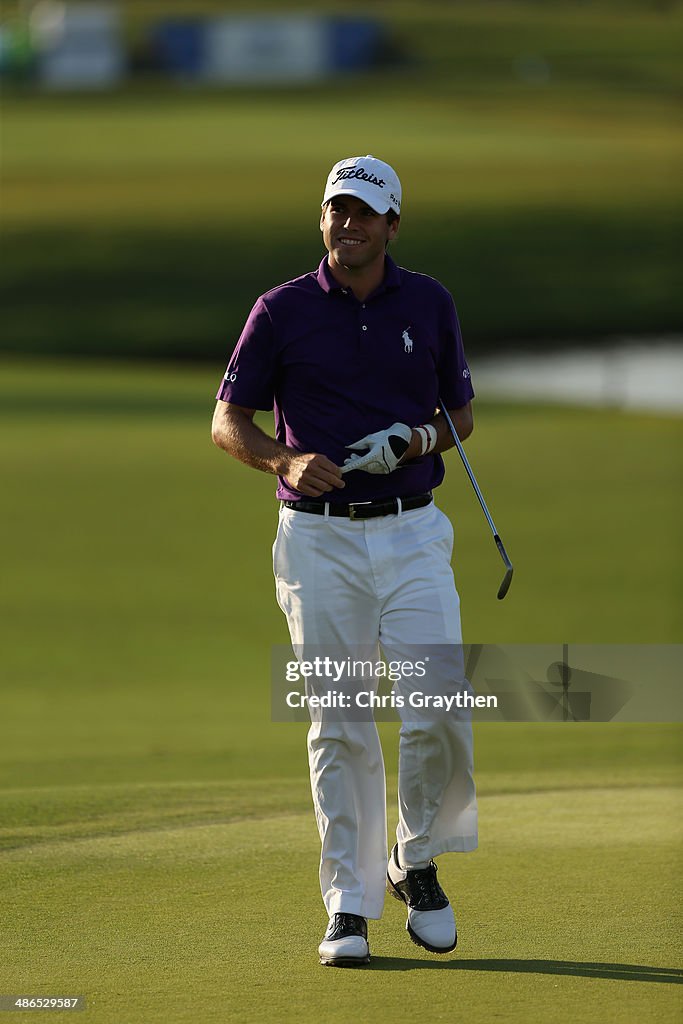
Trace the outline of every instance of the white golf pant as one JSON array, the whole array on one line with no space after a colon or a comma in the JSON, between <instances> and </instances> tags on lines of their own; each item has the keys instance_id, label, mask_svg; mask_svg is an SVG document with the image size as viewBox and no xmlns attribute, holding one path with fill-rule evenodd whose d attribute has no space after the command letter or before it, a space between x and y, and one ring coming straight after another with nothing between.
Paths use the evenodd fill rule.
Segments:
<instances>
[{"instance_id":1,"label":"white golf pant","mask_svg":"<svg viewBox=\"0 0 683 1024\"><path fill-rule=\"evenodd\" d=\"M361 521L305 513L282 507L273 555L278 603L287 618L292 644L299 660L329 645L350 655L378 659L381 649L386 660L415 660L415 650L454 651L461 641L459 601L450 564L453 540L451 522L433 503L421 509ZM382 917L387 859L385 774L383 756L375 721L344 721L342 716L316 708L307 738L312 794L321 844L320 884L328 915L343 911L374 919ZM473 773L472 730L468 719L444 713L419 721L399 709L402 719L399 744L399 819L397 831L399 861L407 867L446 852L475 850L477 843L477 812ZM443 689L462 688L454 677L456 659L442 659Z\"/></svg>"}]
</instances>

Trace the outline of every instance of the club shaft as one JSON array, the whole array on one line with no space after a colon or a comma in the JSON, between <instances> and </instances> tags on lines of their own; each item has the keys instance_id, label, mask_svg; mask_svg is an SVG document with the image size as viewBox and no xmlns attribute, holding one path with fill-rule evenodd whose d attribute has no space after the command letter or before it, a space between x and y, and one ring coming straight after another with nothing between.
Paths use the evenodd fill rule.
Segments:
<instances>
[{"instance_id":1,"label":"club shaft","mask_svg":"<svg viewBox=\"0 0 683 1024\"><path fill-rule=\"evenodd\" d=\"M471 483L496 541L498 543L500 539L496 528L468 460L463 447L451 418L442 400L439 399L441 411L445 418L462 461Z\"/></svg>"}]
</instances>

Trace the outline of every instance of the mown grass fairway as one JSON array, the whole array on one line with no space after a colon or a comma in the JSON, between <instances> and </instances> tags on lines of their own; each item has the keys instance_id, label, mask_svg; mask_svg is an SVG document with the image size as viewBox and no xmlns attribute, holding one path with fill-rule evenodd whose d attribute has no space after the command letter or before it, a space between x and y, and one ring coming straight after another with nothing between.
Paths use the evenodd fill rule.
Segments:
<instances>
[{"instance_id":1,"label":"mown grass fairway","mask_svg":"<svg viewBox=\"0 0 683 1024\"><path fill-rule=\"evenodd\" d=\"M371 927L373 962L364 972L320 968L315 953L323 920L313 872L319 851L311 812L289 813L281 805L252 820L134 831L71 842L58 840L5 854L4 875L9 888L5 922L14 938L14 956L2 958L13 991L77 992L89 996L87 1019L99 1022L295 1022L346 1021L362 1011L363 1020L452 1021L455 1005L472 1020L623 1022L679 1020L682 972L676 971L678 930L671 912L676 900L679 801L674 790L644 787L483 796L482 850L461 862L443 861L444 883L456 897L461 933L459 953L441 961L413 947L404 931L404 911L389 898L382 922Z\"/></svg>"},{"instance_id":2,"label":"mown grass fairway","mask_svg":"<svg viewBox=\"0 0 683 1024\"><path fill-rule=\"evenodd\" d=\"M238 465L211 447L208 429L220 365L216 369L6 362L0 372L4 537L1 613L4 628L0 789L2 907L1 992L86 995L92 1024L187 1024L191 1022L452 1021L643 1022L680 1020L680 727L661 725L478 725L476 743L481 811L481 849L471 856L442 858L441 874L458 912L461 936L458 954L441 962L408 942L399 905L388 899L383 921L370 926L374 963L364 972L324 970L315 954L325 921L317 883L318 844L307 785L303 726L269 722L269 646L286 641L286 628L274 601L269 548L275 525L274 481ZM456 562L467 639L479 642L675 642L681 570L679 531L681 421L600 411L479 405L469 454L517 567L506 602L495 601L500 561L455 455L439 502L456 523ZM394 827L396 729L383 725L390 780L390 829Z\"/></svg>"}]
</instances>

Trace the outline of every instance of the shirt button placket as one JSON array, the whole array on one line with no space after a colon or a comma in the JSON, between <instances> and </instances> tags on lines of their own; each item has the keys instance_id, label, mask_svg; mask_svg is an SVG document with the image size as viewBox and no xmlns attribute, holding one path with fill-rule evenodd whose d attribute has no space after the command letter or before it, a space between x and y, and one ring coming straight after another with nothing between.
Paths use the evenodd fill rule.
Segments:
<instances>
[{"instance_id":1,"label":"shirt button placket","mask_svg":"<svg viewBox=\"0 0 683 1024\"><path fill-rule=\"evenodd\" d=\"M368 328L367 324L362 322L363 313L361 311L360 315L361 321L360 325L361 329L361 332L367 332ZM364 303L360 303L360 310L366 310L366 303L362 302Z\"/></svg>"}]
</instances>

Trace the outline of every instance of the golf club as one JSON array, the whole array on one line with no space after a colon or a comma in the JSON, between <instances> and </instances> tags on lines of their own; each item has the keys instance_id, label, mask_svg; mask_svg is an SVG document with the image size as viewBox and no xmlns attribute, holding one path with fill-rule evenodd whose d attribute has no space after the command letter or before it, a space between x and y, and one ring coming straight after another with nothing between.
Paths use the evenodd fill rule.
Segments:
<instances>
[{"instance_id":1,"label":"golf club","mask_svg":"<svg viewBox=\"0 0 683 1024\"><path fill-rule=\"evenodd\" d=\"M506 572L497 594L498 599L502 600L508 592L513 574L513 566L509 558L490 514L453 423L445 405L439 397L440 409L446 421L471 483L493 534L494 540L506 568Z\"/></svg>"}]
</instances>

